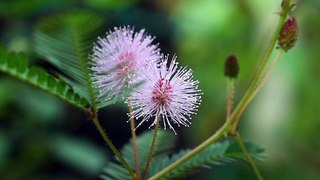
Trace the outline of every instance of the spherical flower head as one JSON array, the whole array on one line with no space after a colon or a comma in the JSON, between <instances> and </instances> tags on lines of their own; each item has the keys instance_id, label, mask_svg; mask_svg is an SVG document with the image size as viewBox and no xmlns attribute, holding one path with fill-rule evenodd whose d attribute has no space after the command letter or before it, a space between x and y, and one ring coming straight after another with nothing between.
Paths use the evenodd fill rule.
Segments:
<instances>
[{"instance_id":1,"label":"spherical flower head","mask_svg":"<svg viewBox=\"0 0 320 180\"><path fill-rule=\"evenodd\" d=\"M176 135L176 132L173 126L174 124L179 127L181 125L188 127L191 123L190 120L192 114L196 114L198 108L201 102L202 91L198 89L199 82L193 79L192 71L190 69L179 67L175 56L170 63L167 55L159 62L147 68L143 74L144 83L138 88L133 91L128 99L127 103L133 107L132 113L128 116L142 119L137 127L150 119L153 121L149 128L153 126L157 123L157 119L161 116L163 124L165 130L168 127L173 130Z\"/></svg>"},{"instance_id":2,"label":"spherical flower head","mask_svg":"<svg viewBox=\"0 0 320 180\"><path fill-rule=\"evenodd\" d=\"M158 60L159 60L160 56L158 45L153 45L152 43L155 38L145 34L144 28L138 32L134 33L134 29L128 26L126 27L114 28L114 30L107 33L105 37L101 38L99 37L93 48L93 53L91 56L92 62L91 71L92 71L91 75L94 83L99 91L99 98L103 97L104 100L108 100L122 96L127 90L137 82L137 77L141 70Z\"/></svg>"}]
</instances>

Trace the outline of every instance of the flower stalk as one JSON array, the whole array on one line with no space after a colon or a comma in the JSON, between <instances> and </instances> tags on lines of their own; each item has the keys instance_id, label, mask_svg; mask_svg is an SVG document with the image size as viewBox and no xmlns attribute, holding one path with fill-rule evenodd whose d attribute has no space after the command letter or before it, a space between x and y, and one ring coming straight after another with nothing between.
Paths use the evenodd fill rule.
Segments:
<instances>
[{"instance_id":1,"label":"flower stalk","mask_svg":"<svg viewBox=\"0 0 320 180\"><path fill-rule=\"evenodd\" d=\"M135 124L134 120L135 121L134 117L130 117L130 126L131 130L132 138L134 153L135 164L136 172L136 178L139 180L141 176L140 171L139 155L138 152L137 140L135 130ZM131 113L133 111L131 106L129 106L129 112Z\"/></svg>"},{"instance_id":2,"label":"flower stalk","mask_svg":"<svg viewBox=\"0 0 320 180\"><path fill-rule=\"evenodd\" d=\"M147 162L145 168L143 178L143 180L146 180L147 176L147 174L149 170L153 156L155 150L157 137L158 135L159 126L161 119L161 118L162 117L158 116L156 124L154 129L154 133L152 143L151 145L149 154Z\"/></svg>"},{"instance_id":3,"label":"flower stalk","mask_svg":"<svg viewBox=\"0 0 320 180\"><path fill-rule=\"evenodd\" d=\"M232 55L227 58L227 59L225 63L225 74L227 77L227 108L226 121L228 121L232 113L233 105L234 84L234 80L237 76L239 72L239 64L238 64L236 56ZM237 141L247 160L249 164L255 173L258 179L261 180L263 179L261 174L258 169L251 157L244 143L243 142L239 132L235 131L237 127L231 127L235 130L230 132L231 134L235 136Z\"/></svg>"},{"instance_id":4,"label":"flower stalk","mask_svg":"<svg viewBox=\"0 0 320 180\"><path fill-rule=\"evenodd\" d=\"M234 81L233 79L229 79L228 77L227 82L227 107L226 120L230 120L229 119L232 113L233 105L233 97L234 85Z\"/></svg>"},{"instance_id":5,"label":"flower stalk","mask_svg":"<svg viewBox=\"0 0 320 180\"><path fill-rule=\"evenodd\" d=\"M123 167L127 169L127 170L130 174L133 179L135 179L136 176L134 172L131 168L130 166L121 154L113 144L112 142L99 122L99 121L96 114L94 113L92 117L92 121L96 127L103 139L115 155L119 160Z\"/></svg>"},{"instance_id":6,"label":"flower stalk","mask_svg":"<svg viewBox=\"0 0 320 180\"><path fill-rule=\"evenodd\" d=\"M224 67L224 73L227 78L227 110L226 119L227 121L230 117L232 113L233 105L233 99L234 83L234 79L238 76L239 72L239 64L237 59L235 55L231 55L226 59Z\"/></svg>"}]
</instances>

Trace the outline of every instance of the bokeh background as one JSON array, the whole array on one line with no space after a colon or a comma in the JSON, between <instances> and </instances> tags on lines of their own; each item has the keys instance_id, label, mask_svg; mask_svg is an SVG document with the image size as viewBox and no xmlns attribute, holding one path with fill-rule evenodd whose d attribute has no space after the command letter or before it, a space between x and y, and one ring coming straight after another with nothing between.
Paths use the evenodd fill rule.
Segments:
<instances>
[{"instance_id":1,"label":"bokeh background","mask_svg":"<svg viewBox=\"0 0 320 180\"><path fill-rule=\"evenodd\" d=\"M235 104L241 98L277 23L281 0L222 0L175 1L167 0L58 0L54 1L36 0L0 0L0 44L12 51L25 52L30 58L32 63L50 70L50 66L34 54L33 41L34 26L43 17L79 9L89 9L105 18L105 31L121 25L132 25L138 30L142 28L154 36L165 54L176 54L180 63L193 69L195 78L200 80L200 88L204 91L203 100L198 115L194 116L190 128L179 128L177 149L195 146L215 132L224 123L226 107L226 80L223 74L223 64L226 57L231 54L236 54L240 62L240 74L236 82L235 95ZM320 2L316 0L299 0L293 14L299 21L299 38L296 46L283 57L264 88L248 109L241 120L240 131L246 139L252 140L266 149L267 157L265 162L258 162L258 165L266 179L320 179L320 145L319 136L320 122L319 95L320 83L319 79L320 59L319 47L320 39ZM112 154L105 146L97 131L84 113L57 98L0 72L0 179L97 179L106 163L112 159ZM130 132L126 114L127 109L123 102L101 109L100 114L103 125L115 144L119 148L130 139ZM255 179L254 173L242 162L207 169L203 169L187 179ZM138 134L146 130L145 127L138 129Z\"/></svg>"}]
</instances>

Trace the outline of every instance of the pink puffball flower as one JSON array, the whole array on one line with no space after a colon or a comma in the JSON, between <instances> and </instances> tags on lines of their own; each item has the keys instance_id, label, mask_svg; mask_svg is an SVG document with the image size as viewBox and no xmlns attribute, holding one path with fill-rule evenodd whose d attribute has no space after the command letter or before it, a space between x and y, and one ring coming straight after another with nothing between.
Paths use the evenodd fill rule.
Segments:
<instances>
[{"instance_id":1,"label":"pink puffball flower","mask_svg":"<svg viewBox=\"0 0 320 180\"><path fill-rule=\"evenodd\" d=\"M131 117L142 118L141 122L139 123L137 127L150 119L153 121L149 128L153 126L157 123L157 119L161 116L163 124L165 130L168 127L173 130L176 135L176 132L172 124L174 124L179 127L182 125L187 127L191 124L190 120L192 114L196 114L198 108L201 102L201 98L202 92L198 88L199 81L193 79L192 70L185 67L178 67L178 63L175 55L170 63L168 60L168 55L152 66L149 66L143 73L141 78L144 79L144 83L132 92L127 101L128 104L133 107L133 111L128 115Z\"/></svg>"},{"instance_id":2,"label":"pink puffball flower","mask_svg":"<svg viewBox=\"0 0 320 180\"><path fill-rule=\"evenodd\" d=\"M127 90L137 83L136 78L142 69L146 68L149 64L159 60L160 56L160 51L157 43L156 45L152 44L154 38L146 34L144 28L138 32L134 33L133 27L128 26L126 27L114 28L114 31L109 31L106 35L106 37L101 38L99 37L97 42L93 48L93 53L91 56L92 61L91 70L91 74L93 82L99 92L98 98L102 98L104 100L110 100L117 99L125 94Z\"/></svg>"}]
</instances>

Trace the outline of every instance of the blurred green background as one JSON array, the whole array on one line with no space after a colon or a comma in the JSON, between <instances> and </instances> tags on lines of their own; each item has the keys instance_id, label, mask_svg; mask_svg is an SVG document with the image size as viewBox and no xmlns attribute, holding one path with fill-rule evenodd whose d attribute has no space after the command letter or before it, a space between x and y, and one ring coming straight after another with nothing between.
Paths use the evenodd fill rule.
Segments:
<instances>
[{"instance_id":1,"label":"blurred green background","mask_svg":"<svg viewBox=\"0 0 320 180\"><path fill-rule=\"evenodd\" d=\"M225 0L172 1L168 0L80 0L58 0L54 1L36 0L0 0L0 45L14 51L26 52L33 64L39 65L50 71L52 67L36 56L33 50L33 36L35 24L45 17L78 9L89 9L105 18L105 31L121 25L130 25L138 29L145 28L148 33L155 36L164 54L176 54L180 63L193 69L195 78L200 80L200 88L204 91L203 100L198 115L194 116L190 128L180 128L178 133L179 139L177 149L196 146L219 128L224 123L226 104L226 80L223 74L223 64L226 57L231 54L236 54L240 62L240 74L236 82L235 95L235 104L241 98L277 23L281 0ZM293 15L297 17L300 28L298 42L294 48L285 54L265 86L241 120L240 131L246 139L252 140L265 148L268 155L265 162L257 162L266 179L320 179L320 145L319 136L320 122L319 95L320 83L319 79L320 59L319 47L320 43L320 2L316 0L299 0ZM97 179L102 169L113 156L105 146L96 129L81 111L46 93L7 75L0 73L0 179ZM121 103L101 109L100 116L103 124L116 146L120 148L130 137L126 106ZM254 173L242 162L197 171L199 172L188 179L255 179ZM139 128L138 134L147 129Z\"/></svg>"}]
</instances>

